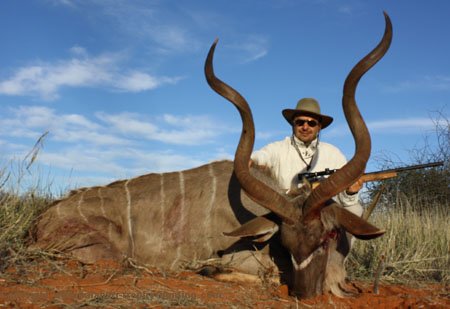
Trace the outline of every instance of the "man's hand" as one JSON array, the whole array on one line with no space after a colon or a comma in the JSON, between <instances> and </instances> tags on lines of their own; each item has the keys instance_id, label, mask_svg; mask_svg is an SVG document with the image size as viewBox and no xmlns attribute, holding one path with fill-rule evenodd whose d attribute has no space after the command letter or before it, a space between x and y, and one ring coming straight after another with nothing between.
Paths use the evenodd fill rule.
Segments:
<instances>
[{"instance_id":1,"label":"man's hand","mask_svg":"<svg viewBox=\"0 0 450 309\"><path fill-rule=\"evenodd\" d=\"M347 187L346 193L349 195L353 195L359 192L359 191L362 187L364 183L363 179L360 177L359 179L348 188Z\"/></svg>"}]
</instances>

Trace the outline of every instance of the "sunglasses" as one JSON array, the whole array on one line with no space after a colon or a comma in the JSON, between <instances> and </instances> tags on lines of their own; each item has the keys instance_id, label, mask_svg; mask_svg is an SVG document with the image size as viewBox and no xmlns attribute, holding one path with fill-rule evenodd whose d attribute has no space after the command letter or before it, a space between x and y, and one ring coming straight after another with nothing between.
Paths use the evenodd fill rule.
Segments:
<instances>
[{"instance_id":1,"label":"sunglasses","mask_svg":"<svg viewBox=\"0 0 450 309\"><path fill-rule=\"evenodd\" d=\"M315 120L310 120L296 119L294 122L295 125L298 126L302 126L306 123L307 123L309 127L314 127L318 125L318 122Z\"/></svg>"}]
</instances>

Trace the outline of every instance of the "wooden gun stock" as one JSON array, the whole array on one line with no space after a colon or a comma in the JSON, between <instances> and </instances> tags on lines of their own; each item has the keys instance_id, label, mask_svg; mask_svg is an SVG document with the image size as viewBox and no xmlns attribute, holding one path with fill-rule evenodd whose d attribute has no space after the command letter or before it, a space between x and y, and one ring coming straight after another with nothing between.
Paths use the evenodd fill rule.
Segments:
<instances>
[{"instance_id":1,"label":"wooden gun stock","mask_svg":"<svg viewBox=\"0 0 450 309\"><path fill-rule=\"evenodd\" d=\"M391 172L386 172L370 173L364 174L361 178L363 181L364 182L376 181L388 179L396 177L398 174L397 172L389 171Z\"/></svg>"}]
</instances>

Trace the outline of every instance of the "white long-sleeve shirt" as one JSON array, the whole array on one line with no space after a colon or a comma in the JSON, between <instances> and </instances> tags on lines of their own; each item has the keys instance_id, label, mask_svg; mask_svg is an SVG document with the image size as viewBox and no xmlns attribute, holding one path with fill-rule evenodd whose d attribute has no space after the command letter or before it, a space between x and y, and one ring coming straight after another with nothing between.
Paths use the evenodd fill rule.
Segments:
<instances>
[{"instance_id":1,"label":"white long-sleeve shirt","mask_svg":"<svg viewBox=\"0 0 450 309\"><path fill-rule=\"evenodd\" d=\"M291 137L287 137L283 140L271 143L262 148L251 155L251 159L255 164L267 167L278 182L281 188L288 190L292 185L298 186L300 182L297 175L300 173L307 172L307 164L311 165L309 172L314 172L323 171L327 168L332 169L338 169L345 165L347 161L345 157L339 149L332 145L324 142L318 142L317 139L307 146L301 141L294 136L294 140L304 160L303 161L293 144ZM345 191L338 194L334 199L348 210L359 216L362 216L363 209L359 202L358 194L348 195Z\"/></svg>"}]
</instances>

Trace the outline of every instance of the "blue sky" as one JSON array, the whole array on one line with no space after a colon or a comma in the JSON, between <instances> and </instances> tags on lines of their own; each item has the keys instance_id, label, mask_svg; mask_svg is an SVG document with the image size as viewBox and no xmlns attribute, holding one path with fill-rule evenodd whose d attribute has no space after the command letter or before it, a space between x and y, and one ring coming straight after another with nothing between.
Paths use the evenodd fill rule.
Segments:
<instances>
[{"instance_id":1,"label":"blue sky","mask_svg":"<svg viewBox=\"0 0 450 309\"><path fill-rule=\"evenodd\" d=\"M425 136L432 134L437 111L448 117L450 105L450 1L385 1L287 0L197 1L41 0L19 1L0 1L0 37L2 44L0 51L0 160L5 163L24 158L42 133L49 131L34 167L37 173L51 179L52 186L63 188L99 184L146 173L181 170L220 159L232 158L241 128L240 118L233 106L211 90L204 79L203 66L208 49L215 38L219 38L215 59L215 73L245 96L252 108L256 127L256 148L289 135L290 128L281 115L282 108L293 108L301 97L316 97L321 103L323 113L334 116L335 122L322 133L322 140L336 144L349 159L355 149L341 109L342 84L354 64L376 45L384 32L383 10L387 11L393 21L394 39L388 54L361 80L357 93L357 101L372 133L373 148L368 170L377 168L377 158L387 155L405 163L409 162L408 151L422 144Z\"/></svg>"}]
</instances>

